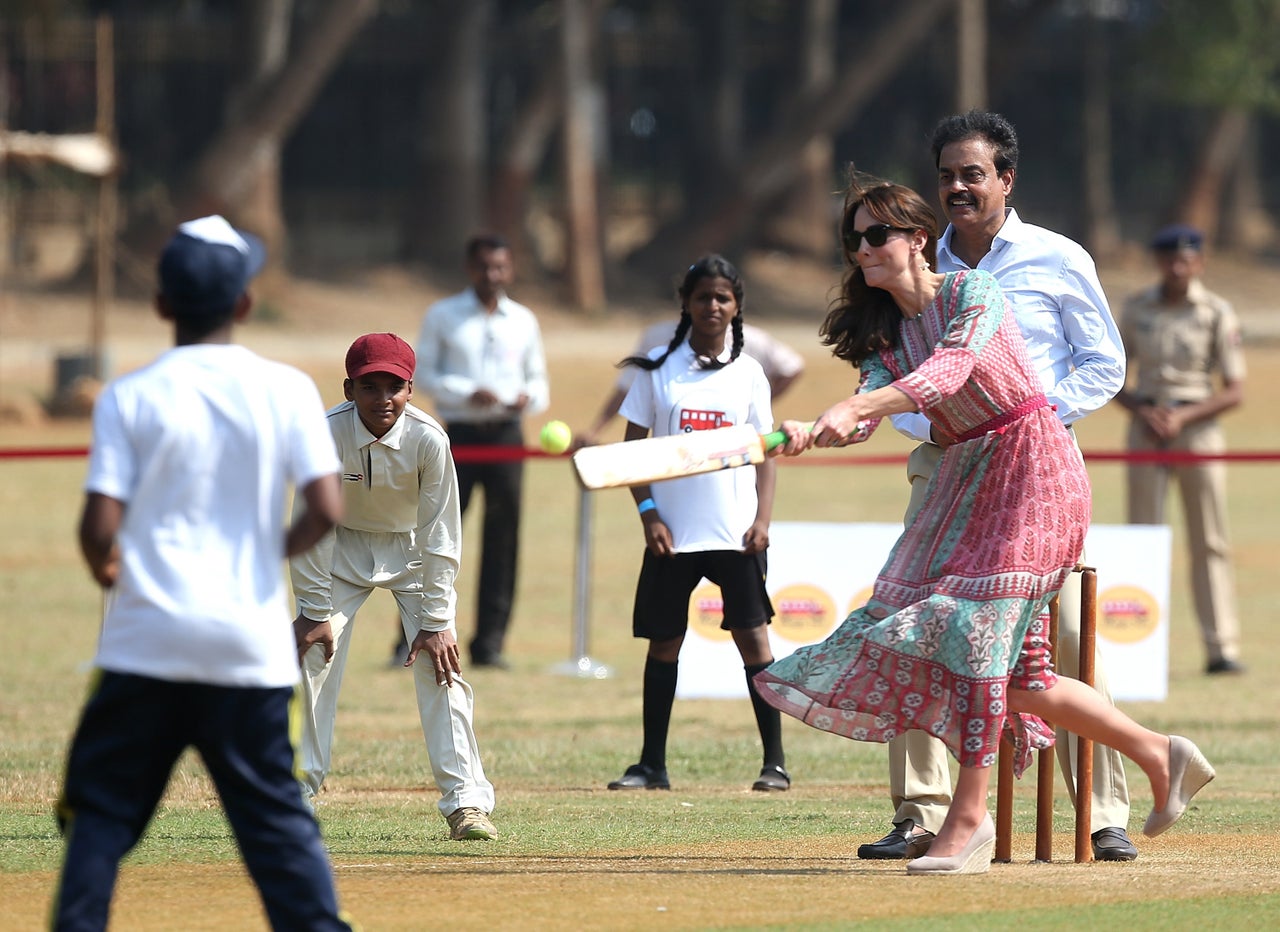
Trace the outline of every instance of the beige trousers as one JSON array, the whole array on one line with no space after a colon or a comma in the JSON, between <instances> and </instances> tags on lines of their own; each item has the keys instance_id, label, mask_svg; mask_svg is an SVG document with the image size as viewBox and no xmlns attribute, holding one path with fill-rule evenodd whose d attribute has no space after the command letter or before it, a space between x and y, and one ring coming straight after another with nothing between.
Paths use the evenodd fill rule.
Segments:
<instances>
[{"instance_id":1,"label":"beige trousers","mask_svg":"<svg viewBox=\"0 0 1280 932\"><path fill-rule=\"evenodd\" d=\"M418 632L418 614L421 604L421 571L405 552L404 535L363 532L341 527L337 530L331 591L335 653L327 665L319 644L306 653L302 665L303 725L299 743L299 769L304 796L315 797L329 772L340 688L347 663L356 614L376 587L391 590L398 606L405 637L410 644ZM437 684L433 667L423 654L409 671L393 673L413 679L422 731L436 787L442 793L437 806L446 817L460 807L476 807L489 814L494 808L494 790L485 775L473 726L474 696L470 684L455 675L452 687Z\"/></svg>"},{"instance_id":2,"label":"beige trousers","mask_svg":"<svg viewBox=\"0 0 1280 932\"><path fill-rule=\"evenodd\" d=\"M908 818L932 833L940 830L952 797L947 747L939 740L922 731L910 731L889 742L890 788L897 823ZM1112 826L1127 827L1129 802L1122 756L1114 749L1095 743L1091 833ZM1071 573L1059 596L1059 640L1057 646L1057 673L1078 678L1080 635L1080 574ZM912 452L907 466L912 495L904 519L908 524L924 504L927 486L941 459L942 447L923 443ZM1058 729L1056 754L1074 805L1077 738ZM1095 689L1111 702L1100 658L1095 657Z\"/></svg>"},{"instance_id":3,"label":"beige trousers","mask_svg":"<svg viewBox=\"0 0 1280 932\"><path fill-rule=\"evenodd\" d=\"M1177 481L1186 520L1192 593L1208 661L1239 660L1239 626L1227 524L1226 465L1220 461L1170 464L1134 462L1128 465L1128 522L1135 524L1165 524L1165 506L1170 476ZM1190 424L1174 441L1164 444L1152 437L1140 420L1132 419L1128 434L1128 448L1135 451L1174 450L1201 453L1219 453L1225 450L1225 437L1216 419Z\"/></svg>"}]
</instances>

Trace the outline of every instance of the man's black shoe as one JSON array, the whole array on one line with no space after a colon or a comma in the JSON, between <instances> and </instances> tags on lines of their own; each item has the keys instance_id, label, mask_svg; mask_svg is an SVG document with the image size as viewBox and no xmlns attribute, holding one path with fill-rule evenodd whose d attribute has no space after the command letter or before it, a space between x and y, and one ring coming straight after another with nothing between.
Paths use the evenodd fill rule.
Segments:
<instances>
[{"instance_id":1,"label":"man's black shoe","mask_svg":"<svg viewBox=\"0 0 1280 932\"><path fill-rule=\"evenodd\" d=\"M1245 666L1238 661L1233 659L1222 658L1208 663L1206 669L1206 673L1211 675L1224 674L1240 674L1245 672Z\"/></svg>"},{"instance_id":2,"label":"man's black shoe","mask_svg":"<svg viewBox=\"0 0 1280 932\"><path fill-rule=\"evenodd\" d=\"M642 763L638 763L627 768L622 777L608 784L608 789L612 790L635 789L655 789L670 790L670 784L665 768L656 769Z\"/></svg>"},{"instance_id":3,"label":"man's black shoe","mask_svg":"<svg viewBox=\"0 0 1280 932\"><path fill-rule=\"evenodd\" d=\"M791 782L789 775L781 765L765 765L762 769L759 776L752 786L752 790L765 792L776 791L785 791L790 788Z\"/></svg>"},{"instance_id":4,"label":"man's black shoe","mask_svg":"<svg viewBox=\"0 0 1280 932\"><path fill-rule=\"evenodd\" d=\"M1132 861L1138 857L1138 851L1128 836L1124 827L1115 826L1101 829L1091 834L1093 856L1096 861Z\"/></svg>"},{"instance_id":5,"label":"man's black shoe","mask_svg":"<svg viewBox=\"0 0 1280 932\"><path fill-rule=\"evenodd\" d=\"M493 669L505 671L510 669L510 664L505 658L499 655L492 656L473 656L471 663L472 667Z\"/></svg>"},{"instance_id":6,"label":"man's black shoe","mask_svg":"<svg viewBox=\"0 0 1280 932\"><path fill-rule=\"evenodd\" d=\"M894 829L881 839L873 843L861 845L857 850L857 858L862 859L911 859L923 856L929 849L936 834L925 830L915 832L916 825L911 818L894 823Z\"/></svg>"}]
</instances>

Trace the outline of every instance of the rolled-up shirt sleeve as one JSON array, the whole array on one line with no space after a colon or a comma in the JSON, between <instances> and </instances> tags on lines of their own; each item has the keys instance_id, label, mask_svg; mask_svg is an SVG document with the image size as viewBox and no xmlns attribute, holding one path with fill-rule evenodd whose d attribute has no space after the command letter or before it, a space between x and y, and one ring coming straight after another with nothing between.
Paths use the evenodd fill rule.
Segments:
<instances>
[{"instance_id":1,"label":"rolled-up shirt sleeve","mask_svg":"<svg viewBox=\"0 0 1280 932\"><path fill-rule=\"evenodd\" d=\"M1046 397L1056 406L1058 417L1067 425L1100 408L1114 397L1124 385L1126 373L1126 358L1120 333L1092 263L1087 266L1069 260L1064 269L1060 302L1063 336L1070 348L1071 371L1046 390Z\"/></svg>"}]
</instances>

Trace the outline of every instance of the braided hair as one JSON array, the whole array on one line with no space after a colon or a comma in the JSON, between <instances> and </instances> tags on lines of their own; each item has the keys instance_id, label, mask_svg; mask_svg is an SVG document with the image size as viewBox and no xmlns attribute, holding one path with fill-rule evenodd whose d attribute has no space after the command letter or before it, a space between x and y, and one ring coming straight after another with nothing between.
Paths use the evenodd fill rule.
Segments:
<instances>
[{"instance_id":1,"label":"braided hair","mask_svg":"<svg viewBox=\"0 0 1280 932\"><path fill-rule=\"evenodd\" d=\"M701 258L688 268L677 291L681 301L681 314L674 333L663 354L654 360L644 355L634 355L626 357L617 364L618 368L631 365L651 371L661 366L671 354L684 342L692 323L687 307L687 301L697 283L706 278L721 278L729 282L738 310L731 322L732 341L730 359L726 362L718 358L698 357L699 367L705 369L719 369L737 359L743 347L743 323L744 289L741 275L734 265L718 254L709 254Z\"/></svg>"}]
</instances>

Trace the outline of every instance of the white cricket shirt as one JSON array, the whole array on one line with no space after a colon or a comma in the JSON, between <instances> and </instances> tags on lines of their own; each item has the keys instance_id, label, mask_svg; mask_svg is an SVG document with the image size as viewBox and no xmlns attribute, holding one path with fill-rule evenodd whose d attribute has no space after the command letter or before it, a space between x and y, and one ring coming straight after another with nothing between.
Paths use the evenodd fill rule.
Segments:
<instances>
[{"instance_id":1,"label":"white cricket shirt","mask_svg":"<svg viewBox=\"0 0 1280 932\"><path fill-rule=\"evenodd\" d=\"M420 582L422 598L419 628L431 631L446 629L454 619L456 608L455 581L459 565L462 541L458 486L447 435L437 421L411 404L381 438L374 437L363 424L352 401L332 408L326 416L341 459L344 517L341 525L312 550L291 560L291 578L299 611L316 620L326 620L332 612L331 581L334 576L360 586L373 588L409 568Z\"/></svg>"}]
</instances>

